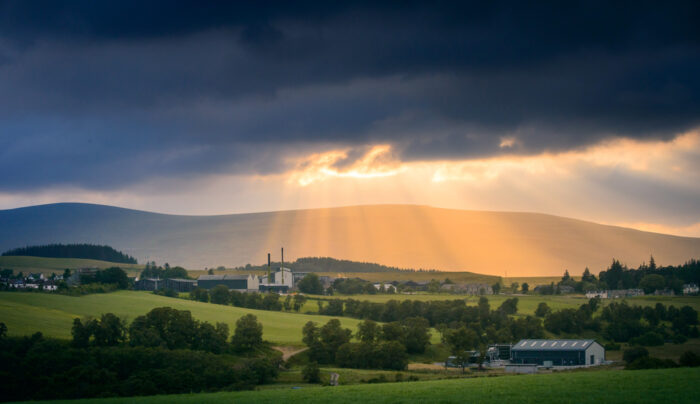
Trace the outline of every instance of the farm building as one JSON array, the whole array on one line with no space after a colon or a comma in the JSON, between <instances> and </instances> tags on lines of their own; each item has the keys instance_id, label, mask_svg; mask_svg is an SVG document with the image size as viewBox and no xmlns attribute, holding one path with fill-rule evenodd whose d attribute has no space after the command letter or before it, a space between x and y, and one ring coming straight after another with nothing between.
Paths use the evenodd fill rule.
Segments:
<instances>
[{"instance_id":1,"label":"farm building","mask_svg":"<svg viewBox=\"0 0 700 404\"><path fill-rule=\"evenodd\" d=\"M554 340L528 339L520 341L511 348L511 362L515 364L532 364L556 366L584 366L597 365L603 363L605 359L605 351L602 345L591 339L587 340L580 340L558 339Z\"/></svg>"},{"instance_id":2,"label":"farm building","mask_svg":"<svg viewBox=\"0 0 700 404\"><path fill-rule=\"evenodd\" d=\"M258 277L251 275L230 275L201 275L197 281L197 286L206 289L211 289L218 285L222 285L227 286L230 290L249 291L249 290L258 291L259 287Z\"/></svg>"}]
</instances>

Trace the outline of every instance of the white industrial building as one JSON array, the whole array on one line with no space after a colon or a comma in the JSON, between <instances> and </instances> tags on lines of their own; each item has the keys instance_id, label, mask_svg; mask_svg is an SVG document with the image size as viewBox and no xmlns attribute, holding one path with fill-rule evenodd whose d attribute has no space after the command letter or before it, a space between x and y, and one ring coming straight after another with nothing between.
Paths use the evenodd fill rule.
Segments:
<instances>
[{"instance_id":1,"label":"white industrial building","mask_svg":"<svg viewBox=\"0 0 700 404\"><path fill-rule=\"evenodd\" d=\"M520 341L511 348L511 362L515 364L534 364L544 366L589 366L602 364L605 360L605 351L604 347L592 339L584 340L560 339L545 340L539 339L525 339Z\"/></svg>"}]
</instances>

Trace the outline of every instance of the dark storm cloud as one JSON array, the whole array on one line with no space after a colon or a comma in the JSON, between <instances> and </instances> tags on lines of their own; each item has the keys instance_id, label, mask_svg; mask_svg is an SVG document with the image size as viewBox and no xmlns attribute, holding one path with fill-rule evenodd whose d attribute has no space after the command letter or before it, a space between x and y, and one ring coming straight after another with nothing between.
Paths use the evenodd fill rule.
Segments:
<instances>
[{"instance_id":1,"label":"dark storm cloud","mask_svg":"<svg viewBox=\"0 0 700 404\"><path fill-rule=\"evenodd\" d=\"M155 176L193 176L217 173L272 173L287 169L284 157L334 146L358 146L381 142L392 143L402 159L459 159L499 154L502 137L515 137L519 141L507 152L528 153L581 147L611 136L667 139L700 123L700 5L696 2L657 3L563 2L487 2L481 5L464 2L109 2L0 1L0 172L13 174L2 180L0 190L27 189L64 184L101 188L119 187Z\"/></svg>"}]
</instances>

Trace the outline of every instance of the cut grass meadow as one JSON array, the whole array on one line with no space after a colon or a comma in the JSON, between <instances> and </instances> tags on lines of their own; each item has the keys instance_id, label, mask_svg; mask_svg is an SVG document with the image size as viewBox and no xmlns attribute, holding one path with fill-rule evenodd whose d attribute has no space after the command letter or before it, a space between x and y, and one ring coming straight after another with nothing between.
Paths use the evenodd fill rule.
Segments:
<instances>
[{"instance_id":1,"label":"cut grass meadow","mask_svg":"<svg viewBox=\"0 0 700 404\"><path fill-rule=\"evenodd\" d=\"M700 402L700 391L697 387L697 382L700 378L700 368L679 368L673 369L626 371L569 372L548 374L492 377L415 382L372 384L332 387L305 387L298 389L276 389L256 391L100 399L55 402L114 404L131 403L184 403L322 403L331 402L338 404L363 402L384 403L453 403L476 402L483 404L528 403L546 404L551 403L605 404L628 403L672 403L679 404Z\"/></svg>"},{"instance_id":2,"label":"cut grass meadow","mask_svg":"<svg viewBox=\"0 0 700 404\"><path fill-rule=\"evenodd\" d=\"M235 329L235 322L242 316L249 313L255 314L263 326L265 339L277 344L286 345L302 345L302 327L309 320L324 324L332 317L281 312L248 309L159 296L148 292L128 291L119 291L114 293L88 295L77 297L46 293L14 292L0 292L0 321L7 325L9 335L28 335L40 330L45 336L66 339L70 338L73 318L90 316L94 317L110 312L130 321L156 307L168 306L180 310L190 310L195 319L212 323L223 322L229 325L231 332ZM348 318L339 318L343 326L356 331L359 320Z\"/></svg>"},{"instance_id":3,"label":"cut grass meadow","mask_svg":"<svg viewBox=\"0 0 700 404\"><path fill-rule=\"evenodd\" d=\"M119 267L125 270L130 276L134 276L140 273L143 269L145 265L118 263L90 259L68 258L50 258L26 256L0 256L0 268L12 269L17 273L21 271L26 275L29 273L42 273L46 275L53 273L61 275L66 268L73 270L80 268L100 268Z\"/></svg>"}]
</instances>

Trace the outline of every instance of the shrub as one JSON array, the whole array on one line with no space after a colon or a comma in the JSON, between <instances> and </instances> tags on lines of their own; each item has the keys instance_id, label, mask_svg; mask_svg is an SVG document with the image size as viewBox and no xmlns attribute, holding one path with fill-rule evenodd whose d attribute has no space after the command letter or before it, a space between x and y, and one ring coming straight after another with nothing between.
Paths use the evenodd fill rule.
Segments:
<instances>
[{"instance_id":1,"label":"shrub","mask_svg":"<svg viewBox=\"0 0 700 404\"><path fill-rule=\"evenodd\" d=\"M675 362L669 359L662 359L646 356L643 357L640 357L629 363L625 366L625 370L655 369L660 368L671 368L679 366Z\"/></svg>"},{"instance_id":2,"label":"shrub","mask_svg":"<svg viewBox=\"0 0 700 404\"><path fill-rule=\"evenodd\" d=\"M643 334L641 336L630 339L630 343L635 345L650 346L659 346L664 344L664 339L662 335L655 332L651 331Z\"/></svg>"},{"instance_id":3,"label":"shrub","mask_svg":"<svg viewBox=\"0 0 700 404\"><path fill-rule=\"evenodd\" d=\"M649 356L649 353L647 349L643 347L635 347L627 349L623 352L623 360L628 363L634 362L635 360Z\"/></svg>"},{"instance_id":4,"label":"shrub","mask_svg":"<svg viewBox=\"0 0 700 404\"><path fill-rule=\"evenodd\" d=\"M251 314L247 314L239 319L236 323L236 329L231 341L235 349L240 352L250 351L262 345L263 339L262 341L263 326L257 321L257 317Z\"/></svg>"},{"instance_id":5,"label":"shrub","mask_svg":"<svg viewBox=\"0 0 700 404\"><path fill-rule=\"evenodd\" d=\"M302 370L302 375L303 379L309 383L320 383L320 370L317 362L309 362Z\"/></svg>"},{"instance_id":6,"label":"shrub","mask_svg":"<svg viewBox=\"0 0 700 404\"><path fill-rule=\"evenodd\" d=\"M680 366L689 367L696 367L700 366L700 356L694 352L690 351L685 351L681 356L679 362Z\"/></svg>"},{"instance_id":7,"label":"shrub","mask_svg":"<svg viewBox=\"0 0 700 404\"><path fill-rule=\"evenodd\" d=\"M605 344L605 350L608 351L618 351L621 349L621 345L613 342L612 342Z\"/></svg>"}]
</instances>

